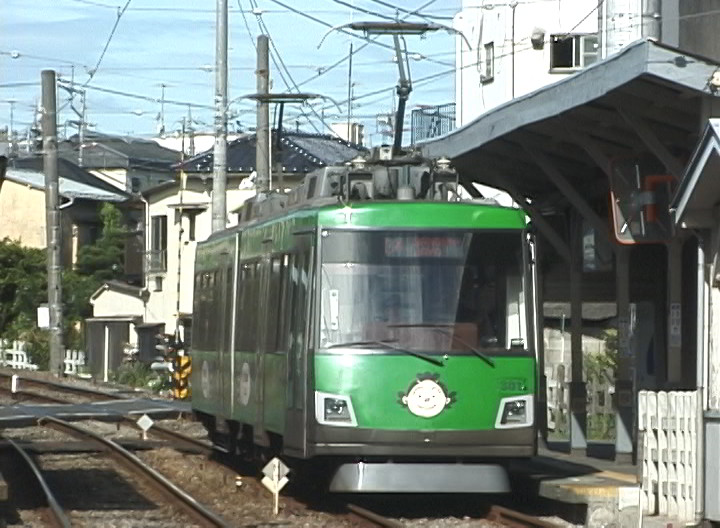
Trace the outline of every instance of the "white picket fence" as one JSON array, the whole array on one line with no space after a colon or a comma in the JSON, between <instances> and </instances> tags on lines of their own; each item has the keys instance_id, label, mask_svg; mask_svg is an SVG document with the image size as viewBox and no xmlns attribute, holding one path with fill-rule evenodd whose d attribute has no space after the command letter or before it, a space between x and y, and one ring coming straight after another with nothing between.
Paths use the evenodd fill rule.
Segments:
<instances>
[{"instance_id":1,"label":"white picket fence","mask_svg":"<svg viewBox=\"0 0 720 528\"><path fill-rule=\"evenodd\" d=\"M696 391L684 391L662 392L640 391L638 395L638 429L642 450L642 479L643 507L646 514L665 516L682 521L693 521L695 513L695 503L697 432L696 428L698 397Z\"/></svg>"},{"instance_id":2,"label":"white picket fence","mask_svg":"<svg viewBox=\"0 0 720 528\"><path fill-rule=\"evenodd\" d=\"M0 340L0 366L21 370L37 370L39 367L31 362L29 356L26 343L20 341ZM64 373L67 375L78 376L82 367L86 365L86 356L83 351L75 350L65 350Z\"/></svg>"}]
</instances>

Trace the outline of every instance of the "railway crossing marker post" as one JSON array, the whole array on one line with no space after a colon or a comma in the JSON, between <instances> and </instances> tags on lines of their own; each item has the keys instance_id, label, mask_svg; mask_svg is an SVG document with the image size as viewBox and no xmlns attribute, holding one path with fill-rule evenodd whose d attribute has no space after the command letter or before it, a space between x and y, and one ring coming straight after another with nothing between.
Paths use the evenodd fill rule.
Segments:
<instances>
[{"instance_id":1,"label":"railway crossing marker post","mask_svg":"<svg viewBox=\"0 0 720 528\"><path fill-rule=\"evenodd\" d=\"M274 514L278 516L279 510L279 491L285 486L289 480L287 476L290 470L279 458L275 457L262 469L264 476L261 483L274 494Z\"/></svg>"},{"instance_id":2,"label":"railway crossing marker post","mask_svg":"<svg viewBox=\"0 0 720 528\"><path fill-rule=\"evenodd\" d=\"M142 439L147 441L147 431L153 426L154 422L147 414L143 414L141 418L137 420L137 424L142 431Z\"/></svg>"}]
</instances>

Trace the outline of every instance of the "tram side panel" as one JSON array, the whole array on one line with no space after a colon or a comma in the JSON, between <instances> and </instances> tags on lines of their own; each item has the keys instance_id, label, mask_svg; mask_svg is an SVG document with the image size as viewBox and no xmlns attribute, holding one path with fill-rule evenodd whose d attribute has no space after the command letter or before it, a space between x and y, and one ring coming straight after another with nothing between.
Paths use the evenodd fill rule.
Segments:
<instances>
[{"instance_id":1,"label":"tram side panel","mask_svg":"<svg viewBox=\"0 0 720 528\"><path fill-rule=\"evenodd\" d=\"M232 329L233 289L235 270L234 256L236 247L235 237L224 237L199 244L197 250L194 281L193 320L193 335L190 353L193 359L191 382L193 389L193 409L209 416L229 416L230 408L230 379L227 373L231 368L230 346Z\"/></svg>"}]
</instances>

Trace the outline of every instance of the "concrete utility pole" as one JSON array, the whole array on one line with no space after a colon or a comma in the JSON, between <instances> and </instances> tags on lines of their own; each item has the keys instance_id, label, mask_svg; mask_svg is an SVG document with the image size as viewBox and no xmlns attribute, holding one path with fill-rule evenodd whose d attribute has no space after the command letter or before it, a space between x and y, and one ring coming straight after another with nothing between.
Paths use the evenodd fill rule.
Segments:
<instances>
[{"instance_id":1,"label":"concrete utility pole","mask_svg":"<svg viewBox=\"0 0 720 528\"><path fill-rule=\"evenodd\" d=\"M259 34L257 41L257 94L256 151L256 172L257 176L256 187L258 193L269 192L270 159L269 150L270 145L269 136L270 132L269 123L269 105L265 97L269 92L269 59L268 36Z\"/></svg>"},{"instance_id":2,"label":"concrete utility pole","mask_svg":"<svg viewBox=\"0 0 720 528\"><path fill-rule=\"evenodd\" d=\"M47 251L48 293L50 336L50 371L57 376L62 376L64 369L64 350L62 328L62 295L61 272L61 235L60 228L58 161L57 154L56 79L55 71L50 70L44 70L41 75L42 83L42 125L45 179Z\"/></svg>"},{"instance_id":3,"label":"concrete utility pole","mask_svg":"<svg viewBox=\"0 0 720 528\"><path fill-rule=\"evenodd\" d=\"M216 79L215 102L215 141L213 155L213 184L212 207L212 232L220 231L226 227L227 210L226 205L227 164L227 87L228 67L227 63L228 45L228 0L217 0L216 15L217 20L216 37Z\"/></svg>"}]
</instances>

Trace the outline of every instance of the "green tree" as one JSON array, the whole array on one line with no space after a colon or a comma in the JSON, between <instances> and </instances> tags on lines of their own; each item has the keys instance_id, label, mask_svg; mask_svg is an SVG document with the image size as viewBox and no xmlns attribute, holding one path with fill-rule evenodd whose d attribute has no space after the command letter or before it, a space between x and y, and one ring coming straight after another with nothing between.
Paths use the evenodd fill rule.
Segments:
<instances>
[{"instance_id":1,"label":"green tree","mask_svg":"<svg viewBox=\"0 0 720 528\"><path fill-rule=\"evenodd\" d=\"M36 329L36 310L39 305L47 302L47 263L46 250L23 247L18 241L3 239L0 243L0 337L27 340L39 355L46 346L47 336L43 335L45 331ZM63 271L62 280L65 344L74 349L82 345L82 337L76 332L76 323L93 314L88 300L104 281L121 277L123 273L124 251L126 232L120 210L112 204L104 203L99 212L103 226L101 236L94 244L85 246L79 250L76 269Z\"/></svg>"},{"instance_id":2,"label":"green tree","mask_svg":"<svg viewBox=\"0 0 720 528\"><path fill-rule=\"evenodd\" d=\"M21 246L19 242L5 238L0 241L0 336L7 337L15 337L6 334L15 320L22 314L29 321L35 321L37 305L47 301L46 253L43 249L27 248Z\"/></svg>"},{"instance_id":3,"label":"green tree","mask_svg":"<svg viewBox=\"0 0 720 528\"><path fill-rule=\"evenodd\" d=\"M122 277L124 270L124 252L127 230L124 224L122 214L117 207L109 203L103 203L99 214L103 225L101 237L93 244L82 247L79 251L75 268L78 274L92 277L100 282Z\"/></svg>"}]
</instances>

